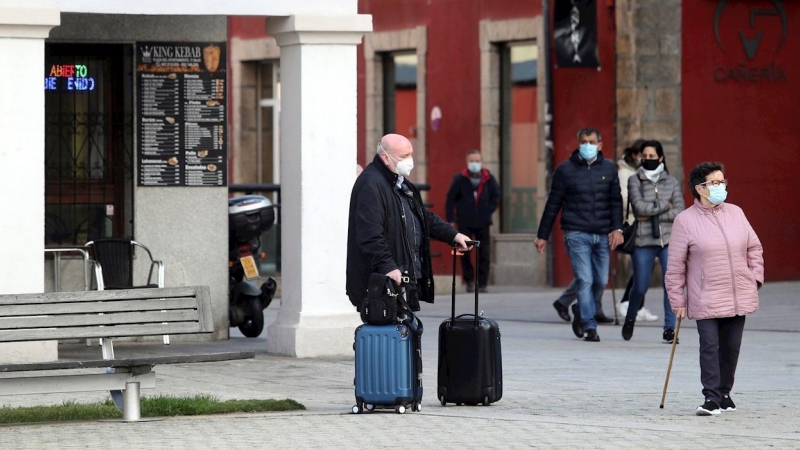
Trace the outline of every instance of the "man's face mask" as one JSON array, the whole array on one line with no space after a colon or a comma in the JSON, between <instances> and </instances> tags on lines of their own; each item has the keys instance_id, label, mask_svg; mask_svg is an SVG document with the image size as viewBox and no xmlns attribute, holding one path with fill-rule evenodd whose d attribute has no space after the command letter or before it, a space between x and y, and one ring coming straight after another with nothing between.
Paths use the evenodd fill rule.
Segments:
<instances>
[{"instance_id":1,"label":"man's face mask","mask_svg":"<svg viewBox=\"0 0 800 450\"><path fill-rule=\"evenodd\" d=\"M405 177L409 176L414 166L413 159L414 158L410 157L400 160L395 157L387 152L385 152L387 156L395 160L396 164L395 165L398 175Z\"/></svg>"},{"instance_id":2,"label":"man's face mask","mask_svg":"<svg viewBox=\"0 0 800 450\"><path fill-rule=\"evenodd\" d=\"M589 161L597 157L598 151L598 145L590 143L582 143L579 147L580 156L585 160Z\"/></svg>"}]
</instances>

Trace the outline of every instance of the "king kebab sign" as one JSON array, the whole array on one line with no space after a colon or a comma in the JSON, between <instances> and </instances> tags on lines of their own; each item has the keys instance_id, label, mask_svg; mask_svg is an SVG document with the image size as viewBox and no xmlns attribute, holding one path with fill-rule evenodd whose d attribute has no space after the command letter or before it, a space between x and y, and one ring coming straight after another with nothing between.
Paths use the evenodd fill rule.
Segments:
<instances>
[{"instance_id":1,"label":"king kebab sign","mask_svg":"<svg viewBox=\"0 0 800 450\"><path fill-rule=\"evenodd\" d=\"M766 31L773 35L777 30L775 21L780 21L780 38L772 56L776 56L786 42L788 31L788 18L786 9L781 0L770 0L772 8L752 7L748 10L749 26L738 30L738 35L746 60L735 66L716 66L713 70L713 79L718 82L732 81L739 82L770 82L787 81L785 69L773 61L768 65L758 65L753 63L762 46L762 39ZM714 32L717 43L723 52L727 52L720 29L721 22L733 15L724 15L726 8L733 0L719 0L714 16Z\"/></svg>"}]
</instances>

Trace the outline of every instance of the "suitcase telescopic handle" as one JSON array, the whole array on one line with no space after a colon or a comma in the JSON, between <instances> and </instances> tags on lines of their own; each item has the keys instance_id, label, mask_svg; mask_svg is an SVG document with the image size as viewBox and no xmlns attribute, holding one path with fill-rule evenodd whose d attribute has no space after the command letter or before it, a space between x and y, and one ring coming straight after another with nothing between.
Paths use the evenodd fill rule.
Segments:
<instances>
[{"instance_id":1,"label":"suitcase telescopic handle","mask_svg":"<svg viewBox=\"0 0 800 450\"><path fill-rule=\"evenodd\" d=\"M454 243L453 246L453 270L452 293L451 315L451 319L455 321L455 307L456 297L455 293L456 287L456 266L458 250L458 245ZM478 278L480 259L477 251L476 251L475 273L474 282L475 304L475 310L474 314L475 318L475 327L478 327L478 317L479 302L478 298L479 294L478 283ZM479 247L481 242L478 240L470 240L465 243L470 246Z\"/></svg>"}]
</instances>

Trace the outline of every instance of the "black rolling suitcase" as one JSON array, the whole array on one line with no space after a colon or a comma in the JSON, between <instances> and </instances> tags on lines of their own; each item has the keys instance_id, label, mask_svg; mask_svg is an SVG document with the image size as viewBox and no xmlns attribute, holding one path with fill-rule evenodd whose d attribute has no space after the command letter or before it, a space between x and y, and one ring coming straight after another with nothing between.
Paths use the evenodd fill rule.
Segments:
<instances>
[{"instance_id":1,"label":"black rolling suitcase","mask_svg":"<svg viewBox=\"0 0 800 450\"><path fill-rule=\"evenodd\" d=\"M453 247L453 260L454 268L451 318L444 320L439 328L438 374L437 395L443 407L448 403L463 404L480 404L487 405L499 401L502 396L502 365L500 331L497 322L492 319L478 316L478 287L477 283L478 259L476 248L475 314L463 314L455 317L456 261L457 250ZM476 247L480 245L480 241L470 241Z\"/></svg>"}]
</instances>

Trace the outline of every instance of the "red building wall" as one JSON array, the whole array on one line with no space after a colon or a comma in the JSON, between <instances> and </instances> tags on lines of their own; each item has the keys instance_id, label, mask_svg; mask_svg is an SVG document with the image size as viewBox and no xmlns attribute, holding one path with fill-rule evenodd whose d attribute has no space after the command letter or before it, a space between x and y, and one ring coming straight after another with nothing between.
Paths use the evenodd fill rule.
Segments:
<instances>
[{"instance_id":1,"label":"red building wall","mask_svg":"<svg viewBox=\"0 0 800 450\"><path fill-rule=\"evenodd\" d=\"M374 31L406 29L422 25L427 27L426 102L427 149L431 189L428 199L434 204L433 211L443 217L446 192L453 174L463 169L465 151L471 148L480 148L480 72L479 21L486 19L500 20L541 16L543 2L536 0L481 0L466 2L459 0L359 0L359 13L372 14ZM603 136L607 154L614 149L614 56L615 36L613 13L607 2L598 1L598 41L601 69L578 68L554 69L553 73L555 165L567 159L576 146L575 134L580 127L590 126L599 128ZM376 143L366 143L366 97L363 46L358 46L358 162L364 166L365 147ZM565 285L571 280L572 272L564 248L562 235L557 226L550 242L554 250L554 276L557 284ZM233 18L229 18L229 37L251 38L264 36L264 18ZM440 274L449 273L452 269L447 247L442 244L433 248L444 255L436 260L434 270ZM443 113L442 127L437 131L431 130L428 116L433 106L439 106Z\"/></svg>"},{"instance_id":2,"label":"red building wall","mask_svg":"<svg viewBox=\"0 0 800 450\"><path fill-rule=\"evenodd\" d=\"M554 166L566 161L577 147L577 131L585 127L598 128L603 138L603 157L615 159L615 49L616 35L613 8L608 6L609 2L597 1L598 50L601 68L560 68L553 66L553 136L555 153L553 157ZM548 244L553 246L554 261L553 274L556 285L567 286L573 277L570 262L563 243L563 234L559 226L555 226ZM551 55L556 50L551 44Z\"/></svg>"},{"instance_id":3,"label":"red building wall","mask_svg":"<svg viewBox=\"0 0 800 450\"><path fill-rule=\"evenodd\" d=\"M800 120L800 36L800 1L746 1L730 2L716 14L720 1L683 1L682 74L683 161L686 174L699 162L718 160L726 165L726 178L730 180L728 201L742 207L763 244L767 280L800 279L800 261L797 237L800 233L800 202L797 197L797 169L800 165L800 145L796 137ZM739 35L741 31L747 39L763 35L750 61ZM751 27L751 10L756 14ZM715 23L719 31L719 41L715 33ZM692 200L687 188L686 201ZM782 43L781 35L785 30L786 36Z\"/></svg>"},{"instance_id":4,"label":"red building wall","mask_svg":"<svg viewBox=\"0 0 800 450\"><path fill-rule=\"evenodd\" d=\"M427 84L426 113L435 105L443 110L442 127L434 133L428 124L427 132L430 190L429 199L434 205L433 212L444 215L444 200L452 175L464 167L463 155L468 148L480 148L480 60L478 22L484 19L505 19L541 16L542 2L526 0L483 0L475 2L444 0L433 2L419 1L360 0L359 12L373 15L373 25L376 32L424 25L428 27ZM614 150L614 122L615 80L614 59L615 43L614 12L606 2L598 2L598 43L601 69L573 68L553 70L555 165L567 159L576 146L575 134L580 127L590 126L599 128L604 138L607 155ZM561 231L557 230L550 239L554 252L554 275L557 284L567 285L572 277L571 267L565 251ZM359 156L364 154L365 119L363 114L366 109L364 83L363 53L359 53ZM438 258L434 268L437 273L447 273L451 270L449 258ZM435 245L433 249L447 255L447 248L443 245Z\"/></svg>"}]
</instances>

